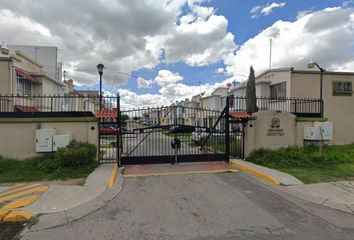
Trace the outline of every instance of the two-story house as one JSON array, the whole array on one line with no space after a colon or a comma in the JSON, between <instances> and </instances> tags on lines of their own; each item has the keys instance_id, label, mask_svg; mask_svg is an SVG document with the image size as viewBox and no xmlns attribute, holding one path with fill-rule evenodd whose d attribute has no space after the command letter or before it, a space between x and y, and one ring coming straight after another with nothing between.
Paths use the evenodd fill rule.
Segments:
<instances>
[{"instance_id":1,"label":"two-story house","mask_svg":"<svg viewBox=\"0 0 354 240\"><path fill-rule=\"evenodd\" d=\"M327 71L323 72L323 81L321 87L320 75L320 71L306 70L297 70L293 68L281 68L279 69L270 69L256 76L256 95L259 97L266 97L274 100L262 105L261 98L257 103L260 110L277 110L276 106L283 106L280 104L290 104L289 109L294 112L300 105L293 101L288 101L283 103L278 99L291 98L301 102L301 99L320 99L320 93L322 88L322 93L324 105L323 110L323 117L328 119L328 121L333 122L333 138L332 143L337 144L346 144L354 142L354 129L352 125L354 121L354 99L353 94L354 72L341 72ZM234 98L246 96L246 80L233 90ZM306 108L306 104L302 103L302 108ZM308 105L307 108L313 107L313 105Z\"/></svg>"}]
</instances>

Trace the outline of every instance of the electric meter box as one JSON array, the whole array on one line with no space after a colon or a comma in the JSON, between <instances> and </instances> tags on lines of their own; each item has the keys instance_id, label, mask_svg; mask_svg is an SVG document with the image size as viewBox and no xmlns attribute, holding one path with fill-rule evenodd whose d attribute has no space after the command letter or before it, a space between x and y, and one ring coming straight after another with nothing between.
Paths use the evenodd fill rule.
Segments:
<instances>
[{"instance_id":1,"label":"electric meter box","mask_svg":"<svg viewBox=\"0 0 354 240\"><path fill-rule=\"evenodd\" d=\"M314 127L317 127L321 129L322 130L323 140L332 140L333 136L333 124L334 123L326 121L328 122L316 122L314 123Z\"/></svg>"},{"instance_id":2,"label":"electric meter box","mask_svg":"<svg viewBox=\"0 0 354 240\"><path fill-rule=\"evenodd\" d=\"M57 151L58 148L63 147L64 147L68 146L71 140L71 136L69 135L54 135L53 138L53 151Z\"/></svg>"},{"instance_id":3,"label":"electric meter box","mask_svg":"<svg viewBox=\"0 0 354 240\"><path fill-rule=\"evenodd\" d=\"M304 139L307 140L331 140L333 137L333 123L331 122L315 122L313 127L305 127L304 130Z\"/></svg>"},{"instance_id":4,"label":"electric meter box","mask_svg":"<svg viewBox=\"0 0 354 240\"><path fill-rule=\"evenodd\" d=\"M56 131L53 127L52 129L38 129L36 130L36 134L35 151L38 152L52 152L53 150L53 136L55 135Z\"/></svg>"},{"instance_id":5,"label":"electric meter box","mask_svg":"<svg viewBox=\"0 0 354 240\"><path fill-rule=\"evenodd\" d=\"M320 131L319 127L305 127L304 130L304 139L307 140L320 140L321 138Z\"/></svg>"}]
</instances>

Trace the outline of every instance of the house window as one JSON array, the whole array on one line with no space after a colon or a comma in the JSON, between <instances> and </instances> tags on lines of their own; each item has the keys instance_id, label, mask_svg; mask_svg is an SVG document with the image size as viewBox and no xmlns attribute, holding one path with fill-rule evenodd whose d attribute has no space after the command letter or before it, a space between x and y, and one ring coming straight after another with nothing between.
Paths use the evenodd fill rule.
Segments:
<instances>
[{"instance_id":1,"label":"house window","mask_svg":"<svg viewBox=\"0 0 354 240\"><path fill-rule=\"evenodd\" d=\"M32 91L32 82L28 80L22 76L17 74L17 91L19 94L30 95L31 95Z\"/></svg>"},{"instance_id":2,"label":"house window","mask_svg":"<svg viewBox=\"0 0 354 240\"><path fill-rule=\"evenodd\" d=\"M333 91L333 95L336 96L352 96L352 83L350 82L348 82L334 81L332 87Z\"/></svg>"},{"instance_id":3,"label":"house window","mask_svg":"<svg viewBox=\"0 0 354 240\"><path fill-rule=\"evenodd\" d=\"M286 82L282 82L282 83L275 84L270 86L270 97L274 99L285 98L286 98Z\"/></svg>"}]
</instances>

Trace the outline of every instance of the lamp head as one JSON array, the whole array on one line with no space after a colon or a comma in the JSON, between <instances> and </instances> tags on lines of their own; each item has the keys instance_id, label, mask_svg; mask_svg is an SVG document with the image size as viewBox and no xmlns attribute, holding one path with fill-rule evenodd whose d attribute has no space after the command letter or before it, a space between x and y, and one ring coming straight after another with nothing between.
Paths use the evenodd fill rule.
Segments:
<instances>
[{"instance_id":1,"label":"lamp head","mask_svg":"<svg viewBox=\"0 0 354 240\"><path fill-rule=\"evenodd\" d=\"M311 59L311 62L307 64L307 68L314 68L316 65L315 61L313 60L315 59Z\"/></svg>"},{"instance_id":2,"label":"lamp head","mask_svg":"<svg viewBox=\"0 0 354 240\"><path fill-rule=\"evenodd\" d=\"M97 69L99 74L102 74L103 73L103 69L105 68L103 64L101 63L97 65Z\"/></svg>"}]
</instances>

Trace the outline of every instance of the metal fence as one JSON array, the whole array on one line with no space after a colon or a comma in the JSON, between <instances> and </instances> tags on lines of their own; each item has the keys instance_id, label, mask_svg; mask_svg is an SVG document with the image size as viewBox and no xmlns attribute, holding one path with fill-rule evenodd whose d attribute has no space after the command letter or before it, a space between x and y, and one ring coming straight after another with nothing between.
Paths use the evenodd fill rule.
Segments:
<instances>
[{"instance_id":1,"label":"metal fence","mask_svg":"<svg viewBox=\"0 0 354 240\"><path fill-rule=\"evenodd\" d=\"M55 96L57 95L47 96L43 95L37 96L15 95L0 95L0 112L4 113L17 112L90 112L94 113L100 109L99 96ZM117 97L102 97L101 109L111 109L116 108L117 104Z\"/></svg>"},{"instance_id":2,"label":"metal fence","mask_svg":"<svg viewBox=\"0 0 354 240\"><path fill-rule=\"evenodd\" d=\"M0 95L0 112L88 112L97 113L95 112L100 109L100 96L47 96L43 95L39 96L11 95ZM319 99L286 98L279 99L264 97L257 97L256 100L257 106L259 111L271 110L289 112L294 114L299 117L323 117L323 101ZM230 97L229 99L230 111L247 111L247 97ZM201 121L209 116L199 116L201 111L194 109L189 109L185 107L185 111L176 113L182 122L184 118L195 118ZM101 105L101 109L105 109L110 110L117 107L117 97L106 97L102 97ZM163 111L169 111L171 107L167 107Z\"/></svg>"},{"instance_id":3,"label":"metal fence","mask_svg":"<svg viewBox=\"0 0 354 240\"><path fill-rule=\"evenodd\" d=\"M323 117L323 100L317 99L290 98L280 98L256 97L256 104L259 111L264 111L269 110L278 111L289 112L299 117L311 117L316 118ZM235 97L229 98L230 104L230 111L244 112L247 111L247 101L248 101L246 97Z\"/></svg>"}]
</instances>

